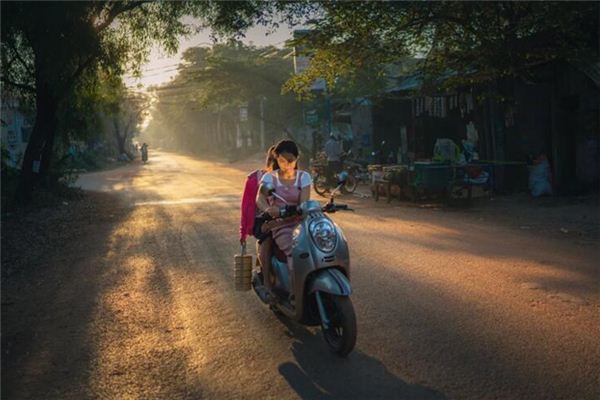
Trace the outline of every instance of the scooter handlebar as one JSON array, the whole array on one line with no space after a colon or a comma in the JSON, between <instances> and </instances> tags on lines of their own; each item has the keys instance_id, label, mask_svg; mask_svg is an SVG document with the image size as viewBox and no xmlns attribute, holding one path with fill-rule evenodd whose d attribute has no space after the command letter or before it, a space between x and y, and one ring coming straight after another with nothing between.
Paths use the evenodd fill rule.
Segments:
<instances>
[{"instance_id":1,"label":"scooter handlebar","mask_svg":"<svg viewBox=\"0 0 600 400\"><path fill-rule=\"evenodd\" d=\"M279 211L280 211L280 218L285 218L293 216L300 215L301 213L301 209L295 205L286 205L282 207L281 207Z\"/></svg>"}]
</instances>

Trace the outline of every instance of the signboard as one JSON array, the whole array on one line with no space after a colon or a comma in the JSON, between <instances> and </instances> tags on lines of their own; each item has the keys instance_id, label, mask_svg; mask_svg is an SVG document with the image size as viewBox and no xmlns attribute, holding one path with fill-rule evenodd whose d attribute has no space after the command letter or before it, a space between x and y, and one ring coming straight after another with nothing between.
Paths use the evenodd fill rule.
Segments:
<instances>
[{"instance_id":1,"label":"signboard","mask_svg":"<svg viewBox=\"0 0 600 400\"><path fill-rule=\"evenodd\" d=\"M246 122L248 119L248 111L247 107L243 106L241 107L240 108L240 117L239 115L240 122Z\"/></svg>"},{"instance_id":2,"label":"signboard","mask_svg":"<svg viewBox=\"0 0 600 400\"><path fill-rule=\"evenodd\" d=\"M306 110L304 114L304 121L306 125L308 125L315 126L319 124L319 116L317 112L317 110Z\"/></svg>"}]
</instances>

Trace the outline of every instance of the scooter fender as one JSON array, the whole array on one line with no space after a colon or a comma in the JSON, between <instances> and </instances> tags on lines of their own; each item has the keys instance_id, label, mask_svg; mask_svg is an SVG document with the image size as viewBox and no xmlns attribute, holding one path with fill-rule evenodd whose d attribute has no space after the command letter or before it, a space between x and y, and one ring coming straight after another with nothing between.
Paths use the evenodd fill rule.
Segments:
<instances>
[{"instance_id":1,"label":"scooter fender","mask_svg":"<svg viewBox=\"0 0 600 400\"><path fill-rule=\"evenodd\" d=\"M327 268L317 272L315 278L313 279L309 288L309 293L311 294L318 291L340 296L350 296L352 290L350 282L346 276L340 271L334 268Z\"/></svg>"}]
</instances>

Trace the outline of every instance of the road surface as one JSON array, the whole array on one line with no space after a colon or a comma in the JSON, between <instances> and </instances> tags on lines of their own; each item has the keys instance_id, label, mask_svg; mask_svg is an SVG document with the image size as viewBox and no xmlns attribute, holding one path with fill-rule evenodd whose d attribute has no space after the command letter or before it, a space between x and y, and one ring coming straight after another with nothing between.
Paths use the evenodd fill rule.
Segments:
<instances>
[{"instance_id":1,"label":"road surface","mask_svg":"<svg viewBox=\"0 0 600 400\"><path fill-rule=\"evenodd\" d=\"M49 255L40 276L44 284L9 293L15 303L2 309L4 338L3 398L242 399L600 399L600 287L598 247L581 245L454 212L376 203L371 199L347 199L357 211L333 216L348 238L351 251L354 306L357 314L358 338L355 351L345 360L329 354L317 329L301 327L279 319L250 292L233 291L233 256L238 250L238 207L245 174L255 166L250 163L222 164L154 150L149 163L81 176L81 187L117 196L110 207L90 208L92 215L78 214L78 224L86 226L76 238Z\"/></svg>"}]
</instances>

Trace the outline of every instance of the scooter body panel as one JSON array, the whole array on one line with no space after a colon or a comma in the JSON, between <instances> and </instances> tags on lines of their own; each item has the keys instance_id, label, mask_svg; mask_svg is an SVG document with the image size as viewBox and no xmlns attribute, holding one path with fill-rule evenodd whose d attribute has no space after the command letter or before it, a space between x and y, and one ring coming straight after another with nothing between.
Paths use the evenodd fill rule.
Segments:
<instances>
[{"instance_id":1,"label":"scooter body panel","mask_svg":"<svg viewBox=\"0 0 600 400\"><path fill-rule=\"evenodd\" d=\"M288 317L300 322L313 320L312 311L309 303L314 301L314 292L313 288L320 287L326 288L331 282L341 282L342 288L336 291L341 295L347 295L351 294L350 277L350 263L349 252L346 239L340 227L336 224L325 214L321 210L320 204L315 201L309 201L302 205L303 220L295 227L293 234L293 246L292 257L294 278L292 290L295 298L294 307L286 302L281 302L276 306ZM332 251L326 252L320 249L315 243L309 231L310 223L320 219L325 219L332 223L336 231L336 245ZM288 288L288 272L286 264L272 258L268 260L277 278L275 287Z\"/></svg>"},{"instance_id":2,"label":"scooter body panel","mask_svg":"<svg viewBox=\"0 0 600 400\"><path fill-rule=\"evenodd\" d=\"M333 268L327 268L329 269L320 270L314 274L317 275L313 278L308 289L308 295L318 291L340 296L350 296L352 292L352 288L348 279L340 270Z\"/></svg>"}]
</instances>

